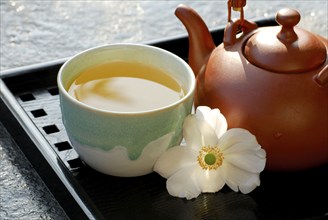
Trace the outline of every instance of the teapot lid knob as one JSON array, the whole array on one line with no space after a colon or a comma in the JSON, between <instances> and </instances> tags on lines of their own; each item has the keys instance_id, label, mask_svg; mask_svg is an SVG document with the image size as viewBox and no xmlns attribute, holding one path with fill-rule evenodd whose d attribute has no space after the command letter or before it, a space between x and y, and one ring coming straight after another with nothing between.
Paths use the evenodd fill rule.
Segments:
<instances>
[{"instance_id":1,"label":"teapot lid knob","mask_svg":"<svg viewBox=\"0 0 328 220\"><path fill-rule=\"evenodd\" d=\"M285 9L278 10L280 11L276 14L276 21L282 26L281 30L277 35L277 36L281 41L288 42L292 42L298 39L298 37L294 30L294 26L296 26L299 22L301 17L299 12L298 11L293 9L285 8Z\"/></svg>"}]
</instances>

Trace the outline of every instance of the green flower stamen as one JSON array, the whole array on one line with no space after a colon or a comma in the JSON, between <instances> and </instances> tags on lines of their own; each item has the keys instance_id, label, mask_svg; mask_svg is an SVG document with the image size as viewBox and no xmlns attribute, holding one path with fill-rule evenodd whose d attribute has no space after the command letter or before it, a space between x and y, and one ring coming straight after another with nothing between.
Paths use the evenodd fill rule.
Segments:
<instances>
[{"instance_id":1,"label":"green flower stamen","mask_svg":"<svg viewBox=\"0 0 328 220\"><path fill-rule=\"evenodd\" d=\"M206 164L211 165L215 164L216 160L215 154L214 156L212 153L208 153L210 154L205 155L204 160Z\"/></svg>"},{"instance_id":2,"label":"green flower stamen","mask_svg":"<svg viewBox=\"0 0 328 220\"><path fill-rule=\"evenodd\" d=\"M223 154L217 145L213 147L211 146L203 146L199 152L199 154L197 158L197 160L200 166L205 170L210 169L208 170L216 169L222 165L224 157L223 158Z\"/></svg>"}]
</instances>

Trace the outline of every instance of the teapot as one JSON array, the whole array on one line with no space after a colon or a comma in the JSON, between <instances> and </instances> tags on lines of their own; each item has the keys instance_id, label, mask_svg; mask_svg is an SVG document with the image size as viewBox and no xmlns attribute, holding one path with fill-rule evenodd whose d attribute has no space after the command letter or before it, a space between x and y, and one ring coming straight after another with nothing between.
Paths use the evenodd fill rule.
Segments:
<instances>
[{"instance_id":1,"label":"teapot","mask_svg":"<svg viewBox=\"0 0 328 220\"><path fill-rule=\"evenodd\" d=\"M279 26L259 28L255 23L244 19L244 13L243 9L247 0L228 0L228 22L225 28L223 41L218 47L214 43L212 37L205 23L195 10L185 5L179 5L176 9L175 14L187 29L189 37L189 49L188 62L193 70L197 80L195 96L195 107L203 105L213 108L219 108L227 120L229 128L237 127L246 129L256 136L259 143L267 153L267 160L266 169L273 171L294 171L313 168L327 164L328 160L328 63L327 55L328 43L326 38L304 30L296 26L300 20L300 13L293 9L281 9L276 15L276 20ZM240 18L231 20L231 9L240 11Z\"/></svg>"}]
</instances>

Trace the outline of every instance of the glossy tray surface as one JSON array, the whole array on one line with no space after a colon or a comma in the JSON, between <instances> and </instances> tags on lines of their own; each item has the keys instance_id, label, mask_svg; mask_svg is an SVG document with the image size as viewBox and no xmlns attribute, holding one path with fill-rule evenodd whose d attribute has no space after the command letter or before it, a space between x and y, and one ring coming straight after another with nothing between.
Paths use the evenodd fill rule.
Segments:
<instances>
[{"instance_id":1,"label":"glossy tray surface","mask_svg":"<svg viewBox=\"0 0 328 220\"><path fill-rule=\"evenodd\" d=\"M3 72L1 82L1 99L0 103L1 111L0 119L13 137L71 219L218 219L322 219L328 216L328 207L325 201L328 197L328 165L304 171L283 173L264 171L261 175L261 186L249 194L235 193L227 187L215 194L202 194L197 198L189 201L172 197L166 191L166 180L155 173L140 177L128 178L114 177L102 174L86 166L69 143L61 118L58 90L56 84L56 77L59 69L65 60L59 61L11 70ZM185 36L177 38L161 40L150 44L166 49L186 59L188 51L188 40ZM223 27L212 31L217 44L222 43ZM274 25L274 21L269 19L257 21L260 26Z\"/></svg>"}]
</instances>

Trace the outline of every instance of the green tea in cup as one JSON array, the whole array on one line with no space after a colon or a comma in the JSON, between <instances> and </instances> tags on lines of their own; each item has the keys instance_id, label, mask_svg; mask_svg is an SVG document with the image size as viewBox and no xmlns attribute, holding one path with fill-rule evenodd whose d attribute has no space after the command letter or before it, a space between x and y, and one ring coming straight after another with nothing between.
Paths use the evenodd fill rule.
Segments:
<instances>
[{"instance_id":1,"label":"green tea in cup","mask_svg":"<svg viewBox=\"0 0 328 220\"><path fill-rule=\"evenodd\" d=\"M132 62L126 62L122 60L114 60L89 68L79 74L69 87L68 92L71 96L88 105L105 110L121 112L129 112L148 111L166 106L176 102L184 96L184 91L182 86L174 79L162 70L142 63Z\"/></svg>"}]
</instances>

